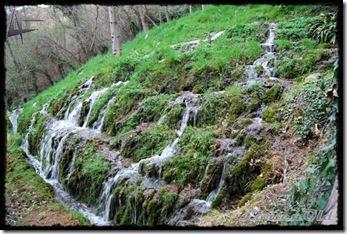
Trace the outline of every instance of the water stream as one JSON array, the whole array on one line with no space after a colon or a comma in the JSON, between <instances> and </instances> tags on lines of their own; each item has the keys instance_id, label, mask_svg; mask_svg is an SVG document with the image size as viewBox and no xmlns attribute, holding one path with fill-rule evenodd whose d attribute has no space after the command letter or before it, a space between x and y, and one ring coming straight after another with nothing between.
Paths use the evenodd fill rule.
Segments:
<instances>
[{"instance_id":1,"label":"water stream","mask_svg":"<svg viewBox=\"0 0 347 234\"><path fill-rule=\"evenodd\" d=\"M271 61L275 59L275 47L274 42L275 36L276 24L272 23L269 25L268 32L268 36L265 42L261 44L265 51L265 53L251 65L246 65L245 70L245 75L247 79L247 83L248 85L252 85L256 83L262 78L272 78L274 73L274 68L269 64L270 62Z\"/></svg>"},{"instance_id":2,"label":"water stream","mask_svg":"<svg viewBox=\"0 0 347 234\"><path fill-rule=\"evenodd\" d=\"M176 131L177 137L164 148L160 155L155 155L132 164L128 167L119 169L116 174L108 178L103 182L102 187L98 201L95 207L88 207L84 204L77 201L67 193L59 182L59 161L63 153L65 144L71 134L77 134L83 131L88 135L100 135L103 127L105 115L116 97L111 98L104 106L100 112L97 120L93 123L91 128L88 128L90 116L94 105L100 96L110 88L106 88L95 91L85 100L81 100L80 96L90 89L93 85L93 77L79 87L80 89L77 95L71 96L62 111L63 119L50 121L41 139L39 153L37 156L32 155L29 149L29 138L36 120L38 114L48 115L47 111L50 102L47 102L40 111L34 114L22 143L21 147L27 155L28 162L33 166L38 174L48 183L54 188L57 199L66 205L80 212L95 225L110 225L113 200L112 192L123 178L127 179L129 183L134 183L140 180L142 188L157 188L166 184L161 178L162 169L167 161L176 156L177 152L177 146L180 138L189 124L195 126L199 107L198 103L199 99L199 95L189 92L185 92L169 105L185 105L179 127ZM266 42L262 44L265 49L265 54L251 65L247 66L246 72L248 78L256 74L256 79L272 75L273 69L268 64L270 60L274 58L274 50L275 24L270 24L268 36ZM206 200L193 199L181 213L188 212L189 209L196 209L197 212L206 213L210 208L211 204L223 187L225 178L224 173L228 165L228 161L232 154L230 151L224 158L222 174L220 180L216 189L211 192ZM158 169L158 175L155 177L147 175L139 170L144 166L153 166ZM68 170L67 179L74 173L74 163L77 156L74 153L68 165ZM14 131L17 131L17 121L19 113L14 111L10 116L10 120ZM82 126L78 126L82 109L87 104L88 111L83 120ZM261 76L255 73L255 68L260 65L264 68ZM262 110L262 106L253 121L261 123L260 114ZM136 210L135 208L133 220L136 224ZM178 215L173 220L178 221L182 216ZM127 82L119 82L113 85L118 86ZM159 122L164 121L162 117Z\"/></svg>"}]
</instances>

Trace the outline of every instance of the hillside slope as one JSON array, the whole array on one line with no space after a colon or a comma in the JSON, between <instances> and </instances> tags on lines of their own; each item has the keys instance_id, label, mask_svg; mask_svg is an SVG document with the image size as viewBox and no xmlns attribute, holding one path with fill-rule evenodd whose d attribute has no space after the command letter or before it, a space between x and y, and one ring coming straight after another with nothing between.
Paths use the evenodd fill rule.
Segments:
<instances>
[{"instance_id":1,"label":"hillside slope","mask_svg":"<svg viewBox=\"0 0 347 234\"><path fill-rule=\"evenodd\" d=\"M337 47L331 43L320 43L312 38L307 28L317 19L317 12L331 12L334 7L310 6L281 6L254 5L250 6L210 6L205 10L159 26L149 31L147 35L141 34L122 47L122 57L115 58L110 53L93 58L78 70L68 75L65 79L26 103L18 118L18 132L23 138L21 147L39 174L61 194L70 198L62 201L84 213L95 225L126 224L149 225L251 225L265 222L261 220L253 222L248 209L257 209L256 213L280 211L286 214L296 214L306 209L323 209L328 199L336 174L335 130L336 96L328 94L335 92L334 62L337 58ZM303 219L299 224L310 224L316 221ZM236 222L239 216L247 215L244 222ZM293 224L280 220L279 224ZM234 217L227 221L221 217Z\"/></svg>"}]
</instances>

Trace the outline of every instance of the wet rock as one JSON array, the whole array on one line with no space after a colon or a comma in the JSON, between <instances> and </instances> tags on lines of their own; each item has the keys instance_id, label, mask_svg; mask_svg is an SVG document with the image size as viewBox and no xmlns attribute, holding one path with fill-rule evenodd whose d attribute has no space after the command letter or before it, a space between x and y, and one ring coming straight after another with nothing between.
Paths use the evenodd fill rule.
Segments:
<instances>
[{"instance_id":1,"label":"wet rock","mask_svg":"<svg viewBox=\"0 0 347 234\"><path fill-rule=\"evenodd\" d=\"M197 215L203 215L207 213L210 209L210 203L206 202L205 200L193 199L187 206L182 209L176 210L175 214L170 218L168 224L171 225L176 225L179 223L183 224L186 223L194 216Z\"/></svg>"},{"instance_id":2,"label":"wet rock","mask_svg":"<svg viewBox=\"0 0 347 234\"><path fill-rule=\"evenodd\" d=\"M192 188L190 184L182 190L181 191L178 195L178 198L176 204L176 209L180 209L186 205L194 198L198 196L200 192L199 189L196 189Z\"/></svg>"},{"instance_id":3,"label":"wet rock","mask_svg":"<svg viewBox=\"0 0 347 234\"><path fill-rule=\"evenodd\" d=\"M90 107L90 100L87 100L83 102L79 117L78 122L77 121L78 125L78 126L82 126L84 124L85 118L87 115L89 111Z\"/></svg>"},{"instance_id":4,"label":"wet rock","mask_svg":"<svg viewBox=\"0 0 347 234\"><path fill-rule=\"evenodd\" d=\"M221 176L223 164L223 158L221 157L217 157L219 158L212 158L210 159L206 168L204 176L200 184L200 187L203 194L206 194L210 192L214 189L215 189Z\"/></svg>"},{"instance_id":5,"label":"wet rock","mask_svg":"<svg viewBox=\"0 0 347 234\"><path fill-rule=\"evenodd\" d=\"M223 138L225 139L219 139L215 140L217 141L215 148L215 156L218 157L226 155L226 154L232 150L232 149L236 144L235 140L227 138Z\"/></svg>"}]
</instances>

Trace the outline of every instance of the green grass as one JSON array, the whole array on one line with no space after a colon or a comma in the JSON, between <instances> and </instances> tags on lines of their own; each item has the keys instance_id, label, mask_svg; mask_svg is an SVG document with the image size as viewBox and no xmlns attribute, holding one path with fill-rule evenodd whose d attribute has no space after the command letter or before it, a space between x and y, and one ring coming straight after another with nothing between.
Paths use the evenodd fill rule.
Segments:
<instances>
[{"instance_id":1,"label":"green grass","mask_svg":"<svg viewBox=\"0 0 347 234\"><path fill-rule=\"evenodd\" d=\"M259 41L255 40L260 37L255 33L253 38L243 40L244 35L255 29L243 26L254 21L267 22L279 21L299 15L306 15L310 6L297 6L294 11L287 12L285 7L266 5L245 5L243 6L209 6L203 11L197 11L180 19L163 24L150 30L147 37L142 33L138 34L135 39L126 43L122 47L122 56L116 59L110 52L104 55L99 55L91 59L77 71L72 72L63 80L36 96L24 105L24 110L19 119L19 130L22 134L26 129L33 113L41 109L44 103L49 100L57 97L61 100L67 97L70 91L77 87L83 81L94 75L96 88L108 86L119 80L137 80L143 76L147 79L142 84L137 83L137 89L142 90L141 85L149 91L165 91L165 86L176 79L183 84L173 88L174 93L188 85L193 89L194 85L184 84L190 71L196 76L207 72L216 71L220 72L231 64L234 64L253 61L261 52ZM222 30L228 30L239 36L229 38L225 35L217 39L213 46L203 45L191 54L185 54L172 50L168 46L177 43L204 38L206 32L216 32ZM194 82L205 89L213 86L213 84L205 84L202 80ZM182 70L182 64L189 64L188 71ZM108 126L106 131L111 133L112 127ZM125 103L125 111L131 104ZM158 64L161 59L165 60L163 64ZM156 75L151 76L153 68ZM163 84L159 87L155 88L156 84ZM181 70L178 74L176 70Z\"/></svg>"}]
</instances>

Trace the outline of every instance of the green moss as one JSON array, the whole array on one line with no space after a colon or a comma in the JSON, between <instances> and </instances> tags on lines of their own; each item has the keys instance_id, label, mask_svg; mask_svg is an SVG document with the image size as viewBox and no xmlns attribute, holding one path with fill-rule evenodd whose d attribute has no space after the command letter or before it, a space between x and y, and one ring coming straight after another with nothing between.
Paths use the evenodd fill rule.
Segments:
<instances>
[{"instance_id":1,"label":"green moss","mask_svg":"<svg viewBox=\"0 0 347 234\"><path fill-rule=\"evenodd\" d=\"M85 144L83 148L79 148L75 149L74 153L76 158L74 165L75 170L73 172L70 178L68 178L62 181L64 186L78 199L87 204L90 205L95 203L99 195L102 184L106 176L110 169L110 165L97 151L97 146L92 142ZM64 161L71 161L71 153L67 155L62 155L62 158L66 157L70 157L70 159Z\"/></svg>"},{"instance_id":2,"label":"green moss","mask_svg":"<svg viewBox=\"0 0 347 234\"><path fill-rule=\"evenodd\" d=\"M156 126L150 129L140 133L133 134L129 134L126 138L124 143L124 147L122 151L122 156L132 158L135 162L145 158L151 157L151 156L160 154L163 149L172 141L173 141L176 135L175 131L170 129L164 125L159 125L161 126ZM119 139L123 138L121 135Z\"/></svg>"},{"instance_id":3,"label":"green moss","mask_svg":"<svg viewBox=\"0 0 347 234\"><path fill-rule=\"evenodd\" d=\"M181 120L184 107L180 105L177 105L167 111L163 124L165 124L170 127L169 128L173 129L177 129L178 127L179 121Z\"/></svg>"},{"instance_id":4,"label":"green moss","mask_svg":"<svg viewBox=\"0 0 347 234\"><path fill-rule=\"evenodd\" d=\"M267 107L266 107L263 111L261 115L263 120L269 123L273 123L277 121L278 121L279 117L279 110L278 105L271 105Z\"/></svg>"},{"instance_id":5,"label":"green moss","mask_svg":"<svg viewBox=\"0 0 347 234\"><path fill-rule=\"evenodd\" d=\"M177 199L177 194L172 193L164 190L160 190L159 192L159 196L162 204L161 206L160 213L160 217L161 215L163 222L167 216L172 212L174 205Z\"/></svg>"},{"instance_id":6,"label":"green moss","mask_svg":"<svg viewBox=\"0 0 347 234\"><path fill-rule=\"evenodd\" d=\"M107 133L111 135L115 135L120 126L117 126L118 121L119 121L136 107L141 100L145 97L145 90L141 87L137 81L133 81L128 83L120 88L117 95L117 98L114 103L111 104L110 108L106 111L105 116L104 125L104 129ZM122 124L122 122L119 123Z\"/></svg>"},{"instance_id":7,"label":"green moss","mask_svg":"<svg viewBox=\"0 0 347 234\"><path fill-rule=\"evenodd\" d=\"M34 155L38 155L38 150L40 145L40 141L45 131L45 125L47 118L46 116L39 114L36 118L33 128L29 135L28 142L29 140L29 151Z\"/></svg>"},{"instance_id":8,"label":"green moss","mask_svg":"<svg viewBox=\"0 0 347 234\"><path fill-rule=\"evenodd\" d=\"M247 173L247 169L251 160L259 158L265 154L269 146L267 142L260 142L259 144L252 142L250 147L249 148L245 153L243 159L239 161L232 167L231 171L231 175L236 176L234 177L239 176L244 173Z\"/></svg>"},{"instance_id":9,"label":"green moss","mask_svg":"<svg viewBox=\"0 0 347 234\"><path fill-rule=\"evenodd\" d=\"M265 161L265 165L263 165L261 172L261 173L252 183L252 191L260 190L264 188L267 184L269 181L269 176L270 176L272 171L272 167L271 163L267 161L266 163Z\"/></svg>"},{"instance_id":10,"label":"green moss","mask_svg":"<svg viewBox=\"0 0 347 234\"><path fill-rule=\"evenodd\" d=\"M221 193L220 192L212 202L211 206L212 208L216 208L220 206L222 204L223 200L223 194Z\"/></svg>"},{"instance_id":11,"label":"green moss","mask_svg":"<svg viewBox=\"0 0 347 234\"><path fill-rule=\"evenodd\" d=\"M163 178L168 182L173 182L179 185L183 186L189 183L193 184L197 183L202 178L208 159L212 153L213 138L215 134L212 130L201 130L190 127L187 127L179 142L179 144L182 153L176 157L171 161L164 166L163 173Z\"/></svg>"},{"instance_id":12,"label":"green moss","mask_svg":"<svg viewBox=\"0 0 347 234\"><path fill-rule=\"evenodd\" d=\"M244 206L248 201L252 199L253 193L249 192L250 193L245 194L238 202L237 206L240 207Z\"/></svg>"},{"instance_id":13,"label":"green moss","mask_svg":"<svg viewBox=\"0 0 347 234\"><path fill-rule=\"evenodd\" d=\"M278 84L276 84L271 87L271 88L266 91L263 97L263 101L268 104L275 101L280 97L281 91L281 86Z\"/></svg>"},{"instance_id":14,"label":"green moss","mask_svg":"<svg viewBox=\"0 0 347 234\"><path fill-rule=\"evenodd\" d=\"M212 93L210 94L205 94L202 98L200 111L199 116L197 123L197 126L205 126L217 124L221 119L226 119L230 123L234 122L235 119L246 110L246 108L243 102L243 97L238 87L232 86L227 89L223 95L219 96Z\"/></svg>"}]
</instances>

